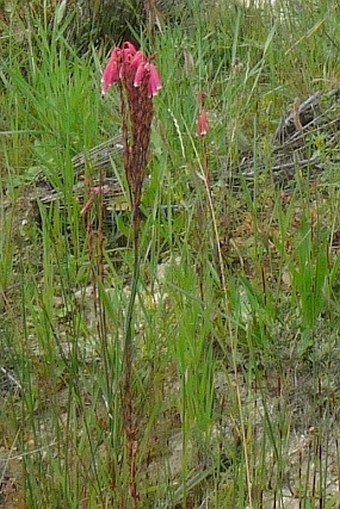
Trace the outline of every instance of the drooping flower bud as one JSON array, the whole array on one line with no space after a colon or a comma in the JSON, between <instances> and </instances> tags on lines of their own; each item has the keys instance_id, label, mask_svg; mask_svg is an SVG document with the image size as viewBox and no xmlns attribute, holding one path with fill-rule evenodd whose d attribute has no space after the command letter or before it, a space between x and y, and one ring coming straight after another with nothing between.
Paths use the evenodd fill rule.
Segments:
<instances>
[{"instance_id":1,"label":"drooping flower bud","mask_svg":"<svg viewBox=\"0 0 340 509\"><path fill-rule=\"evenodd\" d=\"M206 110L203 108L200 115L198 120L197 131L197 135L200 136L205 136L207 135L209 126L208 125L208 120Z\"/></svg>"},{"instance_id":2,"label":"drooping flower bud","mask_svg":"<svg viewBox=\"0 0 340 509\"><path fill-rule=\"evenodd\" d=\"M107 93L111 87L113 85L118 82L119 76L121 56L121 48L115 48L112 53L111 57L104 71L103 76L101 81L102 83L102 92L104 96Z\"/></svg>"},{"instance_id":3,"label":"drooping flower bud","mask_svg":"<svg viewBox=\"0 0 340 509\"><path fill-rule=\"evenodd\" d=\"M153 97L157 95L162 88L162 83L156 65L150 62L149 67L149 72L150 72L148 85L148 89L149 97Z\"/></svg>"}]
</instances>

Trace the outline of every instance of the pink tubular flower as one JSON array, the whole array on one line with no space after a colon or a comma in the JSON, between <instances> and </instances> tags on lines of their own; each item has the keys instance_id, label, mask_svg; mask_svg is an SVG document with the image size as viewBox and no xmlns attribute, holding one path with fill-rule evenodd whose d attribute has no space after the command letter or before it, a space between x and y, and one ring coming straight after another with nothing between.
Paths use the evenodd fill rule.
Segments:
<instances>
[{"instance_id":1,"label":"pink tubular flower","mask_svg":"<svg viewBox=\"0 0 340 509\"><path fill-rule=\"evenodd\" d=\"M142 63L146 63L147 60L145 55L143 52L139 51L137 51L134 55L131 61L131 64L130 64L132 68L137 69Z\"/></svg>"},{"instance_id":2,"label":"pink tubular flower","mask_svg":"<svg viewBox=\"0 0 340 509\"><path fill-rule=\"evenodd\" d=\"M162 88L162 84L160 78L156 65L150 62L149 67L149 74L148 89L149 97L153 97L157 95Z\"/></svg>"},{"instance_id":3,"label":"pink tubular flower","mask_svg":"<svg viewBox=\"0 0 340 509\"><path fill-rule=\"evenodd\" d=\"M198 120L197 133L198 136L206 136L208 132L208 122L206 110L203 108L200 115Z\"/></svg>"},{"instance_id":4,"label":"pink tubular flower","mask_svg":"<svg viewBox=\"0 0 340 509\"><path fill-rule=\"evenodd\" d=\"M145 75L148 71L148 63L142 62L141 62L137 68L134 80L134 87L139 87L142 83Z\"/></svg>"},{"instance_id":5,"label":"pink tubular flower","mask_svg":"<svg viewBox=\"0 0 340 509\"><path fill-rule=\"evenodd\" d=\"M104 95L108 92L112 85L118 82L120 72L121 50L120 48L115 48L112 53L111 57L104 71L103 76L101 81L102 83L102 94Z\"/></svg>"}]
</instances>

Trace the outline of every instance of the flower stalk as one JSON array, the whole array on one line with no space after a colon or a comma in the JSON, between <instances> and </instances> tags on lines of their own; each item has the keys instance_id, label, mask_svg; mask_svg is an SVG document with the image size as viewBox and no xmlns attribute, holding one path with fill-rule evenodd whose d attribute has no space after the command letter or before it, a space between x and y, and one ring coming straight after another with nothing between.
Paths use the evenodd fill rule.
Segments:
<instances>
[{"instance_id":1,"label":"flower stalk","mask_svg":"<svg viewBox=\"0 0 340 509\"><path fill-rule=\"evenodd\" d=\"M133 248L134 258L132 283L126 316L125 327L124 356L124 377L123 394L124 422L128 445L128 450L130 477L130 493L134 507L139 507L139 497L137 481L138 468L137 461L138 444L137 429L133 400L133 317L140 274L139 239L142 219L141 206L143 185L147 172L152 121L154 113L153 100L161 89L162 85L157 68L153 61L154 57L148 58L143 52L138 50L130 42L125 42L121 48L115 48L104 71L102 81L102 93L107 94L111 87L117 83L121 101L122 132L124 151L124 165L131 203Z\"/></svg>"}]
</instances>

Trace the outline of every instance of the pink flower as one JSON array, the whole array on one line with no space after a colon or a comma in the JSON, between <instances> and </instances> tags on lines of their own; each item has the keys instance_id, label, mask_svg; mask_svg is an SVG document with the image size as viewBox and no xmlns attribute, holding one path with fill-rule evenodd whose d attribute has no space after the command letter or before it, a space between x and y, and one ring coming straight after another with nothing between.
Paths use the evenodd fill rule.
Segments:
<instances>
[{"instance_id":1,"label":"pink flower","mask_svg":"<svg viewBox=\"0 0 340 509\"><path fill-rule=\"evenodd\" d=\"M136 49L131 43L127 42L126 41L123 45L121 52L122 52L122 60L123 64L122 68L129 68L137 50Z\"/></svg>"},{"instance_id":2,"label":"pink flower","mask_svg":"<svg viewBox=\"0 0 340 509\"><path fill-rule=\"evenodd\" d=\"M200 116L198 120L197 133L198 136L203 136L207 135L208 131L208 122L206 110L203 108L201 112Z\"/></svg>"},{"instance_id":3,"label":"pink flower","mask_svg":"<svg viewBox=\"0 0 340 509\"><path fill-rule=\"evenodd\" d=\"M144 77L148 72L148 64L144 62L141 62L137 68L134 80L134 87L138 87L142 84Z\"/></svg>"},{"instance_id":4,"label":"pink flower","mask_svg":"<svg viewBox=\"0 0 340 509\"><path fill-rule=\"evenodd\" d=\"M145 75L147 71L147 59L144 53L138 50L131 61L130 66L133 71L135 71L134 83L134 87L138 87L141 85Z\"/></svg>"},{"instance_id":5,"label":"pink flower","mask_svg":"<svg viewBox=\"0 0 340 509\"><path fill-rule=\"evenodd\" d=\"M112 53L111 57L104 71L103 76L101 81L102 83L102 94L106 94L112 86L118 81L120 72L121 54L121 48L115 48Z\"/></svg>"},{"instance_id":6,"label":"pink flower","mask_svg":"<svg viewBox=\"0 0 340 509\"><path fill-rule=\"evenodd\" d=\"M162 85L158 70L155 64L151 63L149 65L149 73L150 71L148 86L148 91L149 97L153 97L157 95L162 88Z\"/></svg>"},{"instance_id":7,"label":"pink flower","mask_svg":"<svg viewBox=\"0 0 340 509\"><path fill-rule=\"evenodd\" d=\"M144 53L140 51L137 51L134 55L131 61L131 67L137 69L141 64L146 62L147 60L147 59Z\"/></svg>"},{"instance_id":8,"label":"pink flower","mask_svg":"<svg viewBox=\"0 0 340 509\"><path fill-rule=\"evenodd\" d=\"M135 55L137 51L134 45L128 41L127 41L123 43L122 49L124 53L124 54L128 55L129 54L133 56Z\"/></svg>"}]
</instances>

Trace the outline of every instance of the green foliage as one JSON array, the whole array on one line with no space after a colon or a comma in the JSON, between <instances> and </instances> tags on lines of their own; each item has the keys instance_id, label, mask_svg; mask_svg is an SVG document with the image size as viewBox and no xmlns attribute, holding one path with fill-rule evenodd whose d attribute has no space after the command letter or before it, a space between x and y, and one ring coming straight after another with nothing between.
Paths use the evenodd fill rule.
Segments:
<instances>
[{"instance_id":1,"label":"green foliage","mask_svg":"<svg viewBox=\"0 0 340 509\"><path fill-rule=\"evenodd\" d=\"M279 120L297 95L302 99L318 90L332 90L339 79L337 33L340 17L337 1L277 1L275 6L245 7L238 2L216 2L207 12L194 1L191 17L159 25L153 37L151 27L140 36L141 47L150 55L155 52L164 87L157 100L150 163L150 181L144 190L140 277L134 321L133 397L137 434L137 475L141 507L190 507L243 508L286 507L293 497L299 506L337 508L336 486L339 457L335 425L339 417L339 228L339 159L325 150L325 139L316 141L330 167L317 186L297 168L289 195L272 183L270 148ZM101 199L97 197L87 218L80 213L88 197L73 192L81 180L72 163L73 156L120 133L120 110L115 90L105 100L100 97L100 69L106 62L106 44L81 55L69 32L75 13L61 12L63 1L46 10L47 1L25 8L22 2L3 2L7 21L1 20L0 117L0 325L1 367L0 484L7 487L0 496L0 505L36 507L132 507L128 453L129 442L123 428L123 336L132 267L130 213L116 210L113 201L99 231ZM230 185L230 171L249 153L266 160L266 170L251 183L242 181L237 192ZM195 137L200 91L206 92L210 129L205 140ZM43 199L45 187L57 191L57 199L47 207ZM119 155L111 174L117 174L125 187L122 161ZM210 195L205 173L207 160L213 183ZM96 179L94 168L86 166L86 176ZM98 263L104 257L104 278Z\"/></svg>"}]
</instances>

